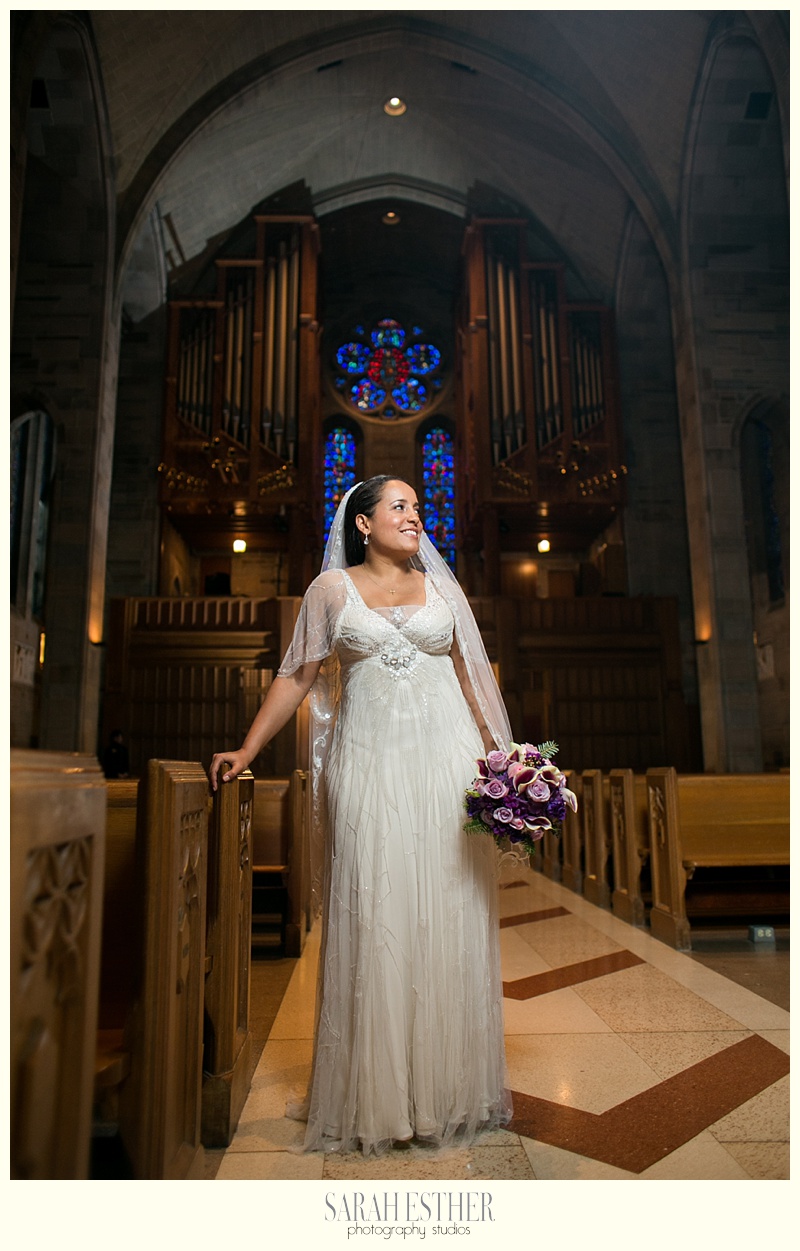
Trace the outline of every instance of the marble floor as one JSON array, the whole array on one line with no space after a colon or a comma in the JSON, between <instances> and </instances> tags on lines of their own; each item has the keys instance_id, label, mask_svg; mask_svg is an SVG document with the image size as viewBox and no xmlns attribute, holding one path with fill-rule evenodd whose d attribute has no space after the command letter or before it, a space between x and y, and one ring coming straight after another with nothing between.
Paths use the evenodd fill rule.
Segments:
<instances>
[{"instance_id":1,"label":"marble floor","mask_svg":"<svg viewBox=\"0 0 800 1251\"><path fill-rule=\"evenodd\" d=\"M305 1088L311 1061L318 934L313 931L294 969L261 1054L234 1141L217 1162L216 1179L376 1179L681 1180L786 1179L789 1175L789 1014L785 1009L690 957L675 951L535 872L518 872L500 887L501 939L508 1074L515 1114L508 1128L488 1134L470 1148L433 1149L416 1143L399 1147L374 1160L355 1154L302 1154L303 1124L284 1118L286 1097Z\"/></svg>"}]
</instances>

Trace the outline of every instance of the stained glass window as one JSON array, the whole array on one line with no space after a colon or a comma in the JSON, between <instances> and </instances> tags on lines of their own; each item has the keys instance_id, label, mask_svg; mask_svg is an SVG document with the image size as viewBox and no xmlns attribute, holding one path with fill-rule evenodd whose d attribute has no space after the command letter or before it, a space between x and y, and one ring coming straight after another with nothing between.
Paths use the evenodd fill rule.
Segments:
<instances>
[{"instance_id":1,"label":"stained glass window","mask_svg":"<svg viewBox=\"0 0 800 1251\"><path fill-rule=\"evenodd\" d=\"M455 570L455 487L453 438L443 427L436 427L429 431L423 442L423 508L426 531L442 557Z\"/></svg>"},{"instance_id":2,"label":"stained glass window","mask_svg":"<svg viewBox=\"0 0 800 1251\"><path fill-rule=\"evenodd\" d=\"M336 363L342 375L336 379L336 386L361 413L390 420L419 413L428 405L442 385L438 372L441 364L441 352L432 344L423 341L424 329L415 325L409 335L398 321L389 317L379 320L368 333L362 324L354 328L352 340L340 346L336 354Z\"/></svg>"},{"instance_id":3,"label":"stained glass window","mask_svg":"<svg viewBox=\"0 0 800 1251\"><path fill-rule=\"evenodd\" d=\"M356 483L356 441L354 435L342 427L338 427L331 430L327 436L325 446L324 475L324 538L326 542L338 506L346 492Z\"/></svg>"}]
</instances>

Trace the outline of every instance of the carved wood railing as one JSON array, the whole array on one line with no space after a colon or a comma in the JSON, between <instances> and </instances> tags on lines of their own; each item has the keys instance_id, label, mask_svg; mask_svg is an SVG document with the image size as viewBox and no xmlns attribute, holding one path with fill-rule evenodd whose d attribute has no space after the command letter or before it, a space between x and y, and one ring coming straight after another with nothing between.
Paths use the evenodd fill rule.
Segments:
<instances>
[{"instance_id":1,"label":"carved wood railing","mask_svg":"<svg viewBox=\"0 0 800 1251\"><path fill-rule=\"evenodd\" d=\"M16 1179L79 1179L87 1177L90 1142L106 818L104 778L95 759L59 752L11 751L10 876L11 928L11 1174Z\"/></svg>"}]
</instances>

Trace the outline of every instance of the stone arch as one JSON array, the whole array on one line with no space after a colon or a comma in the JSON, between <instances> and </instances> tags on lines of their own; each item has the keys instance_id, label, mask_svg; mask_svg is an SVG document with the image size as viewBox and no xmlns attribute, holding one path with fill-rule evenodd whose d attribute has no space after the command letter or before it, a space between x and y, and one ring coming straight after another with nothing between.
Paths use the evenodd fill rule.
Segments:
<instances>
[{"instance_id":1,"label":"stone arch","mask_svg":"<svg viewBox=\"0 0 800 1251\"><path fill-rule=\"evenodd\" d=\"M12 403L19 409L20 397L36 393L58 432L43 613L47 637L40 720L32 735L45 748L92 751L96 750L108 507L113 436L117 338L111 320L114 203L109 135L98 69L90 36L80 19L60 15L37 33L29 64L29 101L25 119L25 161L11 368Z\"/></svg>"}]
</instances>

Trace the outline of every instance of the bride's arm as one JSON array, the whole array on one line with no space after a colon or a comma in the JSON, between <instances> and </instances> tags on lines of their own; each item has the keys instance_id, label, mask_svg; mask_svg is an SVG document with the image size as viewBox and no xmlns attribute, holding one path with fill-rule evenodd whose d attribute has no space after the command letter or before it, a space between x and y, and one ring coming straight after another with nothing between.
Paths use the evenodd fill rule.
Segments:
<instances>
[{"instance_id":1,"label":"bride's arm","mask_svg":"<svg viewBox=\"0 0 800 1251\"><path fill-rule=\"evenodd\" d=\"M224 765L230 766L220 779L224 782L232 780L246 768L259 752L286 724L305 698L319 673L322 660L304 664L288 677L276 676L240 748L234 751L215 753L208 771L212 789L216 791L218 770Z\"/></svg>"},{"instance_id":2,"label":"bride's arm","mask_svg":"<svg viewBox=\"0 0 800 1251\"><path fill-rule=\"evenodd\" d=\"M481 711L468 675L466 666L455 637L453 643L450 654L463 693L477 727L481 735L485 753L494 750L496 745L492 736L486 724L485 719Z\"/></svg>"}]
</instances>

